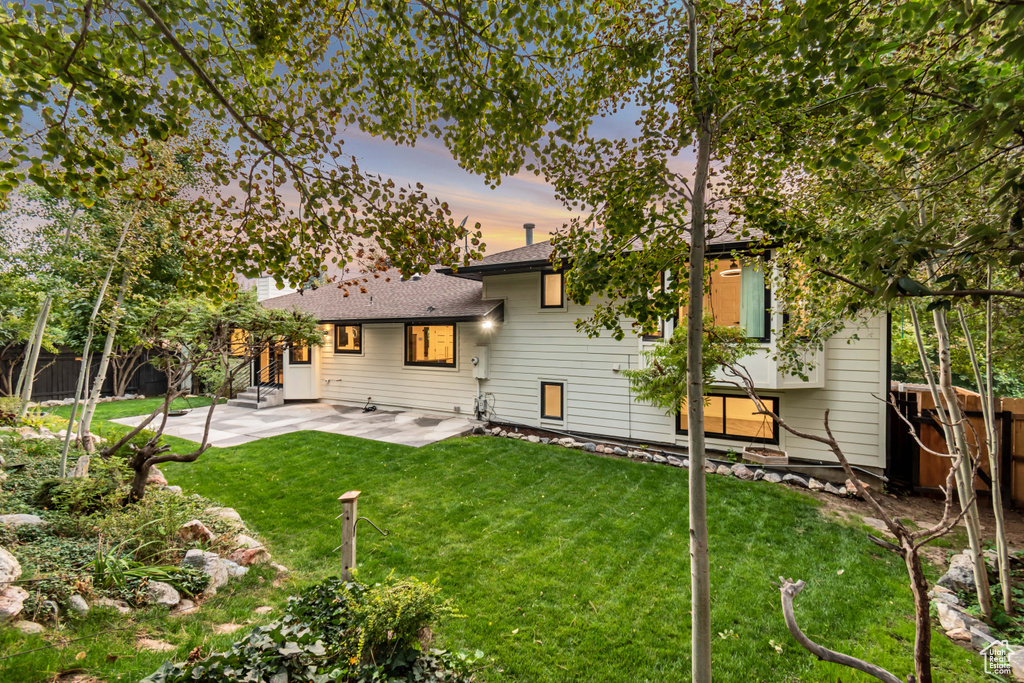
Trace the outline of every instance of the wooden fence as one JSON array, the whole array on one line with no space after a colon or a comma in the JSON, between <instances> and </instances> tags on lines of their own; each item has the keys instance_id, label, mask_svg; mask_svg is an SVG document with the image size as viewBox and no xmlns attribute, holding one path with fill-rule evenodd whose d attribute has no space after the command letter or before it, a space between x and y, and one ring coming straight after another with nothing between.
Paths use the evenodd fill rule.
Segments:
<instances>
[{"instance_id":1,"label":"wooden fence","mask_svg":"<svg viewBox=\"0 0 1024 683\"><path fill-rule=\"evenodd\" d=\"M911 422L918 437L926 449L940 453L948 452L941 426L935 419L935 405L929 391L921 389L912 389L894 393L897 407L890 407L889 453L890 457L889 476L894 483L912 488L917 491L937 491L939 487L945 485L950 463L949 459L935 455L920 447L910 435L908 425L898 416L897 411ZM1003 398L997 404L996 425L1000 435L1000 451L998 458L1004 494L1013 505L1024 506L1024 399ZM988 450L985 443L985 430L979 394L967 390L956 389L967 421L967 440L972 449L980 449L979 471L975 483L977 491L989 491L991 483Z\"/></svg>"},{"instance_id":2,"label":"wooden fence","mask_svg":"<svg viewBox=\"0 0 1024 683\"><path fill-rule=\"evenodd\" d=\"M81 364L80 352L67 348L60 348L56 354L41 350L37 368L42 368L34 381L32 400L37 401L72 398L75 392ZM167 391L167 381L165 375L145 361L128 384L127 393L149 395L161 395ZM109 369L102 391L102 395L111 395L113 391L113 382L112 373ZM91 378L98 371L99 361L99 354L95 354L89 373ZM17 378L21 368L20 360L12 369L12 377Z\"/></svg>"}]
</instances>

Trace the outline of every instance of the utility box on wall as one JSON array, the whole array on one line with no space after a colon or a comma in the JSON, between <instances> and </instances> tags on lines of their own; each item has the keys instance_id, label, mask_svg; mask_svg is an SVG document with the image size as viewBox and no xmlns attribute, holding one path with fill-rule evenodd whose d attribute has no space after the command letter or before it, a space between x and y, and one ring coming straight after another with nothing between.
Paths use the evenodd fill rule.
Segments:
<instances>
[{"instance_id":1,"label":"utility box on wall","mask_svg":"<svg viewBox=\"0 0 1024 683\"><path fill-rule=\"evenodd\" d=\"M489 346L475 346L473 350L473 355L472 359L473 367L473 377L477 379L487 379L489 370Z\"/></svg>"}]
</instances>

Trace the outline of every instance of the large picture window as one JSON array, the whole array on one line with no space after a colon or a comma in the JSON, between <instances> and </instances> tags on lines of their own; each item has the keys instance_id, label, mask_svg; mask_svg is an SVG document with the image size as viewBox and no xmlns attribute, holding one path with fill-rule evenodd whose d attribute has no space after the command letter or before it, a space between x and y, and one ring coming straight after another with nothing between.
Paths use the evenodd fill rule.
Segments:
<instances>
[{"instance_id":1,"label":"large picture window","mask_svg":"<svg viewBox=\"0 0 1024 683\"><path fill-rule=\"evenodd\" d=\"M406 365L419 365L449 367L454 367L456 355L455 325L434 325L406 324Z\"/></svg>"},{"instance_id":2,"label":"large picture window","mask_svg":"<svg viewBox=\"0 0 1024 683\"><path fill-rule=\"evenodd\" d=\"M541 284L541 308L560 308L564 307L564 279L562 273L543 273Z\"/></svg>"},{"instance_id":3,"label":"large picture window","mask_svg":"<svg viewBox=\"0 0 1024 683\"><path fill-rule=\"evenodd\" d=\"M334 343L334 353L351 353L356 354L361 352L361 325L334 325L335 336Z\"/></svg>"},{"instance_id":4,"label":"large picture window","mask_svg":"<svg viewBox=\"0 0 1024 683\"><path fill-rule=\"evenodd\" d=\"M295 365L310 364L311 362L310 346L303 344L295 344L290 347L289 352L289 363Z\"/></svg>"},{"instance_id":5,"label":"large picture window","mask_svg":"<svg viewBox=\"0 0 1024 683\"><path fill-rule=\"evenodd\" d=\"M707 267L710 272L708 285L703 302L704 312L712 315L717 326L743 328L748 338L768 340L770 325L769 300L763 264L742 265L730 257L707 260ZM686 319L686 308L680 307L677 320L682 321Z\"/></svg>"},{"instance_id":6,"label":"large picture window","mask_svg":"<svg viewBox=\"0 0 1024 683\"><path fill-rule=\"evenodd\" d=\"M756 404L748 397L719 394L711 394L708 398L704 411L705 423L705 436L757 443L778 444L778 427L771 418L756 413ZM687 406L685 398L680 408L677 430L680 434L688 434L688 421ZM763 398L761 399L770 410L778 414L779 398Z\"/></svg>"},{"instance_id":7,"label":"large picture window","mask_svg":"<svg viewBox=\"0 0 1024 683\"><path fill-rule=\"evenodd\" d=\"M555 382L541 382L541 419L564 421L564 384Z\"/></svg>"}]
</instances>

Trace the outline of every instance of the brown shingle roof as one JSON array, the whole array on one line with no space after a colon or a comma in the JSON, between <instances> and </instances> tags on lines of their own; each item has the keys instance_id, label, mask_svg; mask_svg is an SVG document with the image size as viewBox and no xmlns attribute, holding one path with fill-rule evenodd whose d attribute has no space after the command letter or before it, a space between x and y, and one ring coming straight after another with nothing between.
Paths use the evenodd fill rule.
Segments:
<instances>
[{"instance_id":1,"label":"brown shingle roof","mask_svg":"<svg viewBox=\"0 0 1024 683\"><path fill-rule=\"evenodd\" d=\"M327 285L314 290L291 294L263 301L263 305L275 309L295 309L310 313L320 321L341 322L459 320L476 320L491 315L500 315L502 300L482 300L482 284L477 281L449 277L438 273L435 267L430 272L415 279L403 280L397 269L386 270L377 278L366 276L368 282L360 284L366 291L361 293L360 286L347 288L349 297L335 285Z\"/></svg>"}]
</instances>

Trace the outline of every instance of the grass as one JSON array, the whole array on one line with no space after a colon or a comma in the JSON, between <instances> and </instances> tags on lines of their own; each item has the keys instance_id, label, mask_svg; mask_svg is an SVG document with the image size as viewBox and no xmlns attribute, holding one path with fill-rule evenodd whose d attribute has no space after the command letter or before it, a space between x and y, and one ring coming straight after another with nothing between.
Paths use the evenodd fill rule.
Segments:
<instances>
[{"instance_id":1,"label":"grass","mask_svg":"<svg viewBox=\"0 0 1024 683\"><path fill-rule=\"evenodd\" d=\"M94 416L94 422L148 414L163 404L163 397L158 396L135 400L115 401L97 404ZM171 409L177 409L208 406L212 400L207 397L191 397L187 399L182 398L172 401ZM45 411L56 416L66 419L70 417L71 406L59 406ZM77 414L81 416L81 407Z\"/></svg>"},{"instance_id":2,"label":"grass","mask_svg":"<svg viewBox=\"0 0 1024 683\"><path fill-rule=\"evenodd\" d=\"M470 651L480 648L494 661L480 676L489 683L588 681L668 682L689 680L689 563L687 537L687 472L520 441L476 437L453 440L417 449L316 432L303 432L206 452L196 463L163 465L169 481L233 507L270 542L276 560L296 570L301 582L338 572L340 494L361 489L359 513L392 533L385 539L361 523L358 548L359 580L373 583L392 572L435 581L457 602L464 616L439 627L436 645ZM912 603L901 561L867 541L862 530L824 520L813 499L776 486L711 476L708 480L715 673L716 681L848 681L872 680L842 667L817 661L793 641L782 620L778 592L769 582L783 575L809 582L796 604L798 619L806 634L832 648L870 660L903 677L912 670ZM37 662L39 670L3 668L2 680L37 681L64 667L83 666L107 680L149 674L165 656L134 652L135 660L105 661L105 654L131 651L124 636L72 645ZM222 616L204 608L188 627L160 621L145 626L180 647L170 656L181 660L196 645L215 649L233 638L224 635L209 640L209 626ZM936 630L933 653L938 681L982 681L980 659L952 644ZM237 603L219 595L211 610L244 619L257 601L271 599L266 587L254 584L256 596L240 591ZM101 404L112 412L123 403Z\"/></svg>"}]
</instances>

